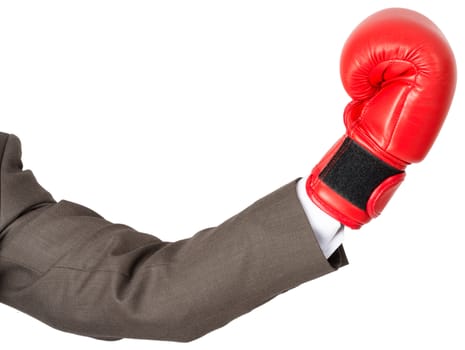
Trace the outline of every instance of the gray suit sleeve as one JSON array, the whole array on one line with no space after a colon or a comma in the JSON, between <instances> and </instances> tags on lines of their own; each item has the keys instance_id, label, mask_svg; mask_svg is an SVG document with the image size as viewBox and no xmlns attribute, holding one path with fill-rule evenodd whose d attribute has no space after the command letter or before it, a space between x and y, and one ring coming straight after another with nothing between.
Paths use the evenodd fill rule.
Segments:
<instances>
[{"instance_id":1,"label":"gray suit sleeve","mask_svg":"<svg viewBox=\"0 0 465 350\"><path fill-rule=\"evenodd\" d=\"M22 170L20 142L16 136L0 133L0 301L26 313L60 330L101 339L136 338L178 341L190 341L224 325L278 295L300 284L335 270L347 262L342 246L328 261L324 258L296 194L296 180L257 201L241 212L217 226L200 231L190 238L174 242L163 241L155 236L139 232L127 226L109 222L93 211L83 206L67 201L56 202L38 183L31 172Z\"/></svg>"}]
</instances>

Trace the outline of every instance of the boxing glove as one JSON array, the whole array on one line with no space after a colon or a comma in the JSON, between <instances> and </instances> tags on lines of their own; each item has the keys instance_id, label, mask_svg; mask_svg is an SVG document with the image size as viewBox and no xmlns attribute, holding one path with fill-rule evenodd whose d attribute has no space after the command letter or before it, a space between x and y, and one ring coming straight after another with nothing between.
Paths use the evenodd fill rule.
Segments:
<instances>
[{"instance_id":1,"label":"boxing glove","mask_svg":"<svg viewBox=\"0 0 465 350\"><path fill-rule=\"evenodd\" d=\"M404 179L406 166L424 159L438 134L451 104L456 82L456 69L454 56L448 42L436 25L419 13L410 10L395 8L380 11L365 19L350 35L343 48L340 65L341 78L345 89L352 99L344 111L345 134L334 145L314 168L306 183L306 190L311 200L320 208L346 226L356 229L379 215L393 194Z\"/></svg>"}]
</instances>

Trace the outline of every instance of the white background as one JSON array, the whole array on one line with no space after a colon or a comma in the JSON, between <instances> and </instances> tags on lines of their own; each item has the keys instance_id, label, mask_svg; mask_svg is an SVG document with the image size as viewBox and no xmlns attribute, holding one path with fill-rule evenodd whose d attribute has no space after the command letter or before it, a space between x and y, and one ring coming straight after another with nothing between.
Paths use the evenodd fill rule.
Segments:
<instances>
[{"instance_id":1,"label":"white background","mask_svg":"<svg viewBox=\"0 0 465 350\"><path fill-rule=\"evenodd\" d=\"M57 199L64 198L84 204L110 219L171 241L188 237L204 227L217 225L261 197L299 176L305 176L343 131L342 110L349 100L339 80L339 55L346 37L361 20L381 8L396 6L409 7L429 16L444 32L456 54L459 74L455 100L436 144L423 163L409 166L407 179L381 216L359 231L347 231L345 245L351 264L339 271L296 288L223 327L188 345L156 341L130 340L108 343L57 331L5 305L0 305L0 347L47 345L48 349L116 348L159 349L211 349L264 348L321 349L464 348L463 321L465 314L463 201L464 106L461 67L464 57L463 35L465 28L460 1L342 1L338 2L284 1L80 1L0 1L0 130L18 135L23 143L24 164Z\"/></svg>"}]
</instances>

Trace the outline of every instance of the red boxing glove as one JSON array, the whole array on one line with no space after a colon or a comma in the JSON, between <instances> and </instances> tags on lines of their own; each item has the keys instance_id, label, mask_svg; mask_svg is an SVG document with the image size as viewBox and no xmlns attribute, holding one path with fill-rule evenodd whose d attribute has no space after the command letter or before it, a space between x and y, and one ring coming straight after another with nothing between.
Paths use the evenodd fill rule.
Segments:
<instances>
[{"instance_id":1,"label":"red boxing glove","mask_svg":"<svg viewBox=\"0 0 465 350\"><path fill-rule=\"evenodd\" d=\"M313 170L306 183L307 194L316 205L346 226L357 228L378 216L405 177L405 167L411 163L421 161L429 151L445 119L455 90L456 76L455 60L447 41L439 29L429 19L418 13L407 9L387 9L371 15L352 32L343 49L340 68L343 85L353 100L347 106L344 113L346 133L328 152Z\"/></svg>"}]
</instances>

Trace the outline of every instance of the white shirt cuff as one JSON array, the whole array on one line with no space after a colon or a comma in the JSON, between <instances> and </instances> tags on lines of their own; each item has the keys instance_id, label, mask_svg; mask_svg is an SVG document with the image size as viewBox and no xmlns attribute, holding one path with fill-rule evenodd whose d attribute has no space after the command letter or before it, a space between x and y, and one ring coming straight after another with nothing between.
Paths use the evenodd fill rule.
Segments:
<instances>
[{"instance_id":1,"label":"white shirt cuff","mask_svg":"<svg viewBox=\"0 0 465 350\"><path fill-rule=\"evenodd\" d=\"M324 212L311 201L306 191L305 185L306 179L302 178L297 183L297 194L299 199L306 214L315 236L325 257L329 258L340 245L342 244L344 236L344 226L338 221Z\"/></svg>"}]
</instances>

